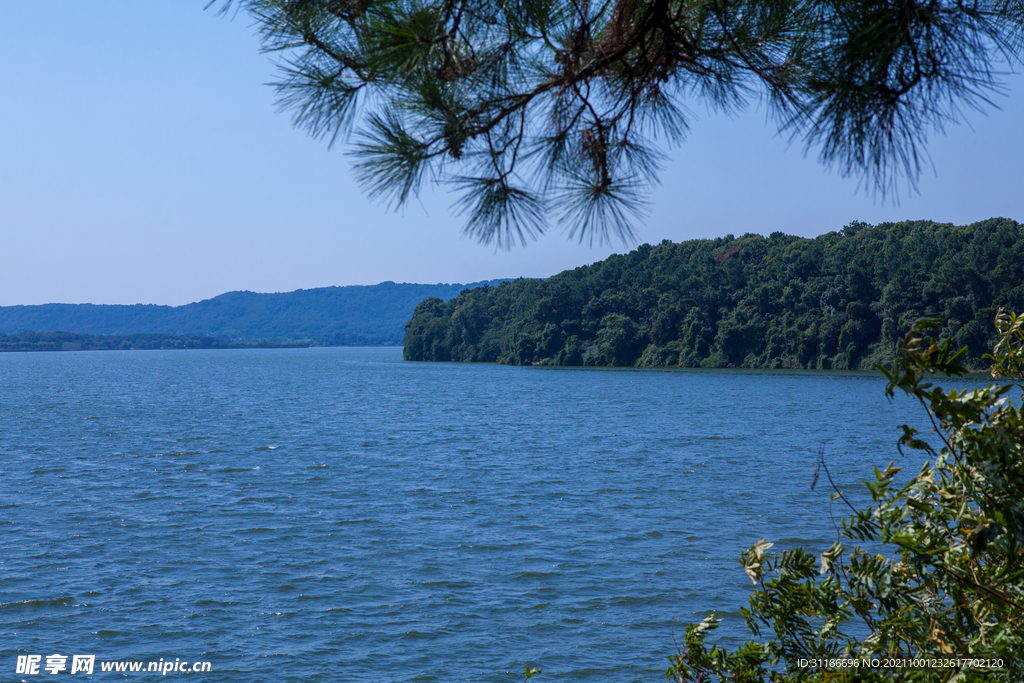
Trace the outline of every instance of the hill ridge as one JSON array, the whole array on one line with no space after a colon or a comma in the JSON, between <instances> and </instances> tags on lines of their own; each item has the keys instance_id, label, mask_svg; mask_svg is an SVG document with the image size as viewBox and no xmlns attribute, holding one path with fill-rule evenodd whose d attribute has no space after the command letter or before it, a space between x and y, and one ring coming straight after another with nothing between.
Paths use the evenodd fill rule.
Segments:
<instances>
[{"instance_id":1,"label":"hill ridge","mask_svg":"<svg viewBox=\"0 0 1024 683\"><path fill-rule=\"evenodd\" d=\"M0 333L16 335L27 331L42 332L61 331L92 335L162 334L207 336L233 340L310 340L323 345L396 345L401 343L404 324L419 301L431 297L450 299L466 288L497 285L507 280L498 279L467 284L451 283L424 284L387 281L374 285L350 285L300 289L289 292L258 293L247 290L234 290L192 303L175 306L155 304L55 304L0 306Z\"/></svg>"},{"instance_id":2,"label":"hill ridge","mask_svg":"<svg viewBox=\"0 0 1024 683\"><path fill-rule=\"evenodd\" d=\"M410 360L473 361L528 365L577 365L641 367L709 367L863 369L891 362L901 339L918 317L935 314L946 320L940 334L969 349L968 362L975 367L986 367L981 354L992 348L995 336L993 320L998 307L1024 312L1024 225L1005 218L994 218L964 226L928 221L908 221L872 226L856 221L841 229L810 239L773 232L768 238L757 234L642 245L635 250L541 280L519 280L491 288L469 290L446 302L432 298L419 304L406 329L404 357Z\"/></svg>"}]
</instances>

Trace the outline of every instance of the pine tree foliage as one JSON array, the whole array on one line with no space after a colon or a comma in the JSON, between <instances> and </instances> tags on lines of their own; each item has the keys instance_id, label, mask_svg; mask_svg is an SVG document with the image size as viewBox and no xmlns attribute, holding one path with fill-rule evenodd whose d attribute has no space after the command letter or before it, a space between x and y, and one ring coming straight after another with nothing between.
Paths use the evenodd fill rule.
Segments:
<instances>
[{"instance_id":1,"label":"pine tree foliage","mask_svg":"<svg viewBox=\"0 0 1024 683\"><path fill-rule=\"evenodd\" d=\"M483 242L508 247L544 233L552 215L571 237L584 241L629 238L666 148L684 139L694 104L729 113L755 99L768 106L781 131L820 151L822 161L887 193L901 177L913 183L921 168L927 134L961 118L965 109L984 107L999 89L998 71L1020 64L1024 49L1024 1L1012 0L440 0L226 0L256 17L266 51L281 54L280 102L310 134L336 142L353 132L357 174L369 193L397 206L416 194L425 181L450 185L460 192L458 206L468 218L466 232Z\"/></svg>"}]
</instances>

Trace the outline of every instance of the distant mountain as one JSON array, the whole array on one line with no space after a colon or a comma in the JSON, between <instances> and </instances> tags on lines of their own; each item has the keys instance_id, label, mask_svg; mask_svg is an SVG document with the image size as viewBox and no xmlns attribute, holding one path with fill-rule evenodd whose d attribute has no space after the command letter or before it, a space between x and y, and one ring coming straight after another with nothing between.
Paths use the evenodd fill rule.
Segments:
<instances>
[{"instance_id":1,"label":"distant mountain","mask_svg":"<svg viewBox=\"0 0 1024 683\"><path fill-rule=\"evenodd\" d=\"M457 296L463 289L500 284L504 279L466 284L414 284L387 282L371 286L328 287L280 293L229 292L207 300L180 306L135 305L56 304L0 307L0 332L10 334L61 331L92 335L130 335L134 334L197 335L236 340L309 340L322 345L396 345L401 343L404 323L410 319L417 303L431 296L447 300Z\"/></svg>"}]
</instances>

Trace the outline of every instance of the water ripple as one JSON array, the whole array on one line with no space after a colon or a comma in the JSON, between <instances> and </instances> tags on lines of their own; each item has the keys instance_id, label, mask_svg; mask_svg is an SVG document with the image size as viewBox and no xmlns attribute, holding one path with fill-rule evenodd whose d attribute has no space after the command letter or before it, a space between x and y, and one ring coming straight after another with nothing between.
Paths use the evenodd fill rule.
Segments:
<instances>
[{"instance_id":1,"label":"water ripple","mask_svg":"<svg viewBox=\"0 0 1024 683\"><path fill-rule=\"evenodd\" d=\"M859 478L895 457L896 425L919 420L909 402L886 403L881 378L860 374L721 372L597 372L401 362L399 349L309 349L175 352L0 354L0 662L20 654L85 653L106 661L176 657L213 662L203 681L520 681L525 664L544 669L544 681L660 680L683 623L716 611L727 643L746 636L739 610L750 594L749 581L735 562L740 550L764 535L784 546L826 547L834 537L827 489L809 490L818 448L824 447L831 473L855 503L864 500Z\"/></svg>"}]
</instances>

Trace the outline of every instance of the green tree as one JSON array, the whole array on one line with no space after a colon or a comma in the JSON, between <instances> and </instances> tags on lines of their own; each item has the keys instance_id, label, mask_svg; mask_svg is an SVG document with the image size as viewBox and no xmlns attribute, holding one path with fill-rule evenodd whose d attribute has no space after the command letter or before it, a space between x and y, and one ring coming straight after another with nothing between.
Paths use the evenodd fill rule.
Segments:
<instances>
[{"instance_id":1,"label":"green tree","mask_svg":"<svg viewBox=\"0 0 1024 683\"><path fill-rule=\"evenodd\" d=\"M233 0L256 18L266 51L282 54L279 99L299 126L332 142L358 129L354 147L358 174L369 193L399 204L416 194L425 178L452 186L459 192L469 235L506 247L544 232L552 214L578 239L630 238L630 219L643 210L644 191L655 181L665 145L681 142L690 126L684 102L703 101L715 110L729 112L754 99L767 103L781 131L820 150L821 160L847 174L859 174L884 193L902 177L916 181L927 134L959 119L965 108L981 108L1000 87L996 72L1021 62L1024 51L1024 2L1015 0L539 0Z\"/></svg>"},{"instance_id":2,"label":"green tree","mask_svg":"<svg viewBox=\"0 0 1024 683\"><path fill-rule=\"evenodd\" d=\"M418 360L436 359L421 351L431 345L447 350L447 359L547 365L570 364L652 367L759 367L829 369L872 369L876 363L889 364L896 356L905 331L921 316L943 316L947 320L940 335L973 350L961 363L972 368L987 367L982 350L991 348L997 336L990 323L999 308L1024 311L1024 226L1008 219L990 219L966 227L922 221L870 226L860 224L810 240L780 234L767 238L757 235L650 245L541 280L521 280L462 292L455 300L419 312L407 327L407 358Z\"/></svg>"},{"instance_id":3,"label":"green tree","mask_svg":"<svg viewBox=\"0 0 1024 683\"><path fill-rule=\"evenodd\" d=\"M915 430L904 425L899 447L925 452L931 459L902 487L893 483L900 469L891 463L866 484L875 503L870 509L855 511L843 524L840 540L817 556L801 548L777 554L766 552L773 545L763 539L741 555L744 569L757 586L744 617L755 638L731 652L705 642L717 621L711 617L687 628L680 652L672 657L668 678L683 683L722 681L1024 681L1024 441L1024 414L1010 399L1024 387L1004 382L991 383L985 388L945 392L928 380L931 374L960 375L963 371L949 341L941 344L925 339L924 332L941 329L937 321L924 319L905 338L898 361L888 373L888 396L898 389L917 399L929 414L939 449ZM1001 313L995 318L1000 340L991 358L993 375L1024 378L1024 318ZM876 666L864 666L864 660L877 660Z\"/></svg>"}]
</instances>

